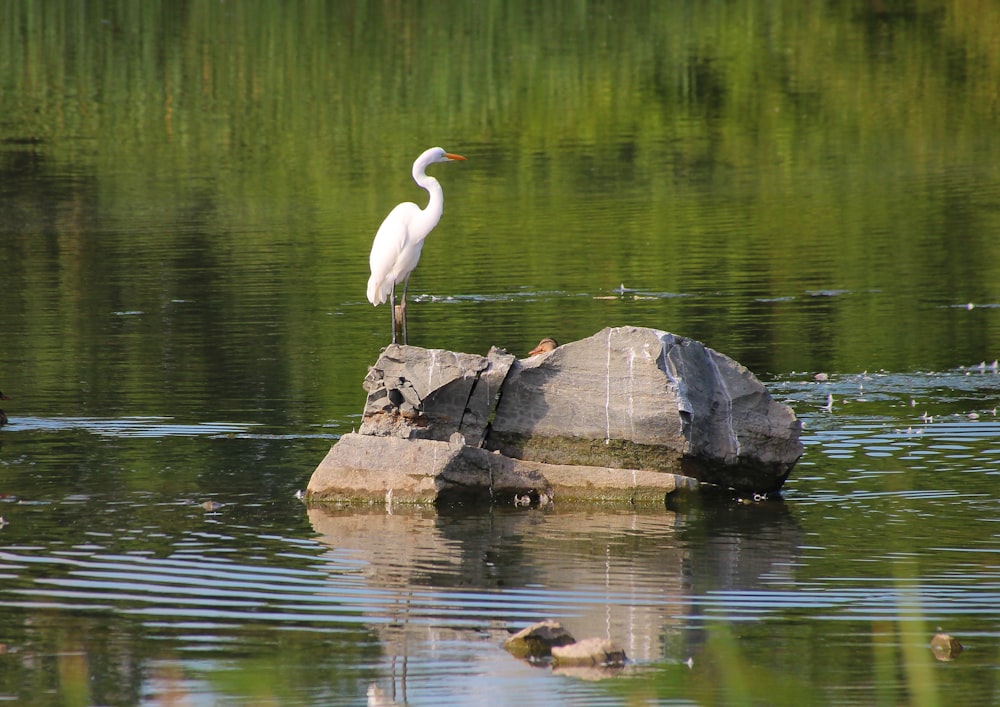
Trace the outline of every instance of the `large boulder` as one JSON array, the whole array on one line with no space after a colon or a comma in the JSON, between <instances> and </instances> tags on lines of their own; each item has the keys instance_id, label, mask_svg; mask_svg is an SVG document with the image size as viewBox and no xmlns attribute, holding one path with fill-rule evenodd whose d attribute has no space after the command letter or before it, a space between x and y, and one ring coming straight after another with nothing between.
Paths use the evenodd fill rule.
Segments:
<instances>
[{"instance_id":1,"label":"large boulder","mask_svg":"<svg viewBox=\"0 0 1000 707\"><path fill-rule=\"evenodd\" d=\"M769 492L779 489L802 452L799 421L788 406L778 403L752 373L732 359L693 340L645 327L607 328L590 337L514 364L507 376L485 446L507 456L546 463L600 465L616 468L652 469L687 475L706 482L743 491Z\"/></svg>"},{"instance_id":2,"label":"large boulder","mask_svg":"<svg viewBox=\"0 0 1000 707\"><path fill-rule=\"evenodd\" d=\"M799 422L790 408L773 400L762 384L745 367L695 341L644 327L607 328L591 337L521 361L494 347L486 357L410 346L388 346L364 379L368 396L360 432L342 437L315 471L307 489L311 499L428 501L458 493L522 503L543 503L555 498L635 501L653 499L705 482L744 493L763 494L778 490L802 452Z\"/></svg>"}]
</instances>

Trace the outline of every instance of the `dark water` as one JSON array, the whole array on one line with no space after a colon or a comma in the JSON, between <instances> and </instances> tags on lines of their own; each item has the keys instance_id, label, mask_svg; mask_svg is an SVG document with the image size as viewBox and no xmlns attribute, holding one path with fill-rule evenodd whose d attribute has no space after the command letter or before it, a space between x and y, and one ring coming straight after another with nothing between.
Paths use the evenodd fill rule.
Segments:
<instances>
[{"instance_id":1,"label":"dark water","mask_svg":"<svg viewBox=\"0 0 1000 707\"><path fill-rule=\"evenodd\" d=\"M34 705L576 704L993 704L1000 700L1000 419L1000 146L998 9L950 3L846 3L835 7L749 2L718 4L440 3L429 7L388 3L7 3L0 8L0 380L10 424L0 434L0 699ZM524 354L544 335L570 342L610 325L647 325L696 338L750 366L804 420L806 451L778 502L742 504L706 499L674 507L434 508L307 508L296 496L332 442L359 424L365 371L389 337L389 314L364 300L368 249L381 218L398 201L424 198L408 178L411 159L435 143L470 159L431 169L444 185L446 209L411 282L411 343L484 354L493 344ZM559 618L576 636L618 640L632 660L622 673L601 679L518 662L500 647L508 633L541 618ZM952 662L935 661L928 644L939 625L967 648Z\"/></svg>"}]
</instances>

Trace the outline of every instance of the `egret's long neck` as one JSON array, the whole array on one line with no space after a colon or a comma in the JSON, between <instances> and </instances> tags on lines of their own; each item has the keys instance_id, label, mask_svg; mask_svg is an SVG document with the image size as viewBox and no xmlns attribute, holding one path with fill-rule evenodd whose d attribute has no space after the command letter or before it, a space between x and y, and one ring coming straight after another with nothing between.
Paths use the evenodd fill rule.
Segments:
<instances>
[{"instance_id":1,"label":"egret's long neck","mask_svg":"<svg viewBox=\"0 0 1000 707\"><path fill-rule=\"evenodd\" d=\"M425 226L428 232L436 226L443 212L443 191L438 181L433 177L427 175L421 170L414 169L413 177L417 184L429 192L429 201L426 207L422 211Z\"/></svg>"}]
</instances>

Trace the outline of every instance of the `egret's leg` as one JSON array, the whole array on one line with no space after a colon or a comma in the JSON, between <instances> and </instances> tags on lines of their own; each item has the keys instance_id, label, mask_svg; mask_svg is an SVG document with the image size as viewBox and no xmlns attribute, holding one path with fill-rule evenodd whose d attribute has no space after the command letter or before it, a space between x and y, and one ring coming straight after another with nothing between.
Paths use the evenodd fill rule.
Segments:
<instances>
[{"instance_id":1,"label":"egret's leg","mask_svg":"<svg viewBox=\"0 0 1000 707\"><path fill-rule=\"evenodd\" d=\"M401 325L404 346L408 344L407 334L406 313L406 292L407 292L409 276L407 276L404 282L403 292L401 302Z\"/></svg>"},{"instance_id":2,"label":"egret's leg","mask_svg":"<svg viewBox=\"0 0 1000 707\"><path fill-rule=\"evenodd\" d=\"M392 342L393 344L397 343L396 309L396 303L394 289L394 283L390 289L390 312L392 320L391 324L392 328Z\"/></svg>"},{"instance_id":3,"label":"egret's leg","mask_svg":"<svg viewBox=\"0 0 1000 707\"><path fill-rule=\"evenodd\" d=\"M397 331L398 332L402 332L402 342L404 346L406 343L406 336L405 331L403 306L400 304L394 307L394 325Z\"/></svg>"}]
</instances>

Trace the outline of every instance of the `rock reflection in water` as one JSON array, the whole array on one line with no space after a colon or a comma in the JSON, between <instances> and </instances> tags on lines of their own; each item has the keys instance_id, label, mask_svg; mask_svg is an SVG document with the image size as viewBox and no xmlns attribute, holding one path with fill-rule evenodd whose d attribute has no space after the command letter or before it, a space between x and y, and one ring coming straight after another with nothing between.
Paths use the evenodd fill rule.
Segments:
<instances>
[{"instance_id":1,"label":"rock reflection in water","mask_svg":"<svg viewBox=\"0 0 1000 707\"><path fill-rule=\"evenodd\" d=\"M703 642L697 597L707 591L749 591L782 581L796 561L801 531L780 502L748 507L721 506L692 513L558 509L547 511L489 509L460 513L418 507L346 509L310 508L308 517L320 540L341 560L346 556L357 562L364 582L362 605L389 658L415 657L429 644L446 640L495 642L499 661L506 655L499 648L510 632L541 619L558 618L577 635L606 637L620 643L633 661L687 660ZM333 584L343 584L343 578L330 576Z\"/></svg>"}]
</instances>

